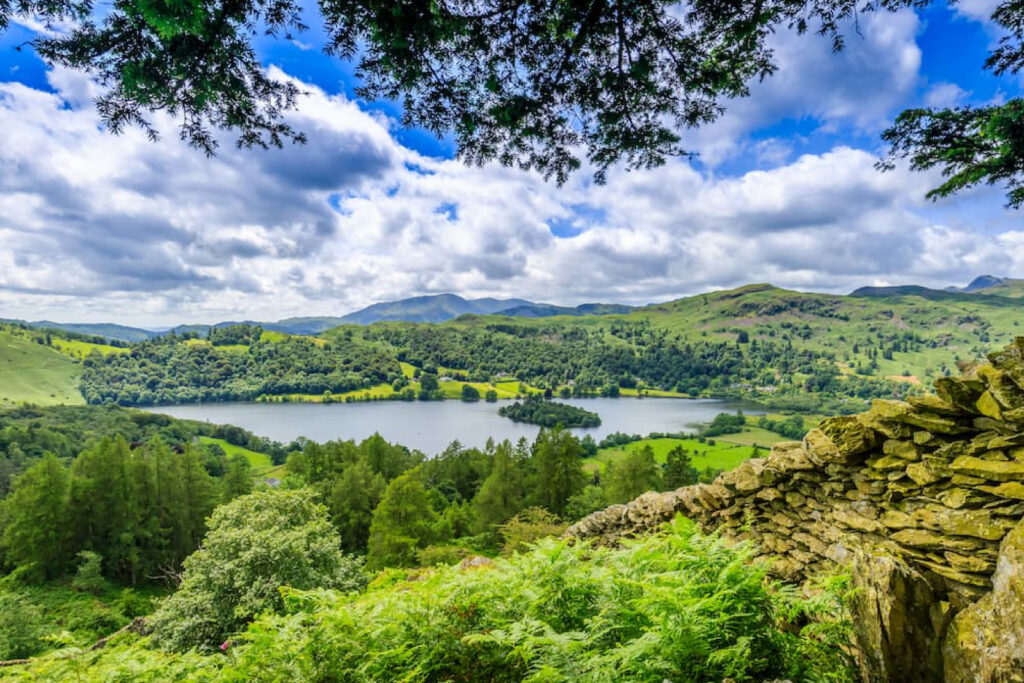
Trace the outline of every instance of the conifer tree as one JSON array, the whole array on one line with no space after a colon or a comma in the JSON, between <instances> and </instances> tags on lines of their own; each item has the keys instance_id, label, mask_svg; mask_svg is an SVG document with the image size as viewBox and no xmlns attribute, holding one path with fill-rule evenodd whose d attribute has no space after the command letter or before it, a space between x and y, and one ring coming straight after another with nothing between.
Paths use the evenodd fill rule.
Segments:
<instances>
[{"instance_id":1,"label":"conifer tree","mask_svg":"<svg viewBox=\"0 0 1024 683\"><path fill-rule=\"evenodd\" d=\"M365 459L361 459L347 467L335 483L330 493L328 505L334 523L341 537L342 548L348 552L361 552L366 550L372 520L386 485L384 478L381 474L374 472Z\"/></svg>"},{"instance_id":2,"label":"conifer tree","mask_svg":"<svg viewBox=\"0 0 1024 683\"><path fill-rule=\"evenodd\" d=\"M8 564L29 568L42 578L49 578L59 575L66 567L72 555L69 541L67 512L69 477L66 469L53 454L47 453L43 459L28 469L14 481L12 492L0 504L0 551Z\"/></svg>"},{"instance_id":3,"label":"conifer tree","mask_svg":"<svg viewBox=\"0 0 1024 683\"><path fill-rule=\"evenodd\" d=\"M390 482L385 490L380 503L374 512L370 528L367 562L367 569L379 569L390 566L409 566L415 563L417 550L426 546L433 540L433 532L438 520L437 513L432 509L427 491L421 482L419 470L413 469L399 476Z\"/></svg>"},{"instance_id":4,"label":"conifer tree","mask_svg":"<svg viewBox=\"0 0 1024 683\"><path fill-rule=\"evenodd\" d=\"M244 456L237 455L229 461L228 467L222 482L221 501L225 503L252 491L253 484L250 466Z\"/></svg>"},{"instance_id":5,"label":"conifer tree","mask_svg":"<svg viewBox=\"0 0 1024 683\"><path fill-rule=\"evenodd\" d=\"M481 486L473 501L479 530L489 530L505 522L522 510L525 504L525 462L517 458L510 442L506 440L494 447L494 452L492 470Z\"/></svg>"},{"instance_id":6,"label":"conifer tree","mask_svg":"<svg viewBox=\"0 0 1024 683\"><path fill-rule=\"evenodd\" d=\"M692 463L689 453L680 446L675 446L667 455L664 471L664 487L667 491L697 483L699 473Z\"/></svg>"},{"instance_id":7,"label":"conifer tree","mask_svg":"<svg viewBox=\"0 0 1024 683\"><path fill-rule=\"evenodd\" d=\"M133 552L135 519L132 512L133 492L128 475L130 448L123 438L119 436L113 440L105 438L94 447L79 454L72 464L69 505L72 512L72 531L83 549L96 551L105 558L106 571L113 577L122 578L130 576Z\"/></svg>"},{"instance_id":8,"label":"conifer tree","mask_svg":"<svg viewBox=\"0 0 1024 683\"><path fill-rule=\"evenodd\" d=\"M542 430L534 443L532 462L534 470L533 493L536 504L545 508L556 515L563 515L568 498L582 491L586 479L581 467L581 449L578 441L571 433L560 427L547 430Z\"/></svg>"},{"instance_id":9,"label":"conifer tree","mask_svg":"<svg viewBox=\"0 0 1024 683\"><path fill-rule=\"evenodd\" d=\"M642 448L629 450L624 457L606 472L605 481L610 502L621 503L626 502L648 491L660 489L661 485L660 469L655 459L653 450L648 444Z\"/></svg>"}]
</instances>

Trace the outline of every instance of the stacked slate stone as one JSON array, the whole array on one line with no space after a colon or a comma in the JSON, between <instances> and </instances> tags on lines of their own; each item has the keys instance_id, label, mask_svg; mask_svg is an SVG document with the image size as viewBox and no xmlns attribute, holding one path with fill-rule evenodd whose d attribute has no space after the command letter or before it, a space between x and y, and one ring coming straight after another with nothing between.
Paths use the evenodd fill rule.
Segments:
<instances>
[{"instance_id":1,"label":"stacked slate stone","mask_svg":"<svg viewBox=\"0 0 1024 683\"><path fill-rule=\"evenodd\" d=\"M1024 520L1024 337L960 378L939 378L934 396L912 397L906 401L876 400L865 414L827 419L801 442L776 444L768 458L751 460L717 478L713 484L691 486L667 493L648 493L626 505L613 506L579 521L566 533L613 543L620 537L649 532L677 513L690 517L708 530L721 529L732 538L752 540L782 578L798 581L838 565L855 566L867 547L875 576L853 576L856 583L873 595L872 620L881 602L905 598L887 594L911 589L894 588L893 577L877 577L880 557L892 558L892 571L915 577L918 594L899 606L887 605L895 623L882 625L879 631L896 630L919 607L928 626L918 625L917 642L877 645L894 649L881 658L892 660L879 663L879 680L896 680L895 669L921 680L933 680L942 667L937 648L953 616L990 592L1003 538Z\"/></svg>"}]
</instances>

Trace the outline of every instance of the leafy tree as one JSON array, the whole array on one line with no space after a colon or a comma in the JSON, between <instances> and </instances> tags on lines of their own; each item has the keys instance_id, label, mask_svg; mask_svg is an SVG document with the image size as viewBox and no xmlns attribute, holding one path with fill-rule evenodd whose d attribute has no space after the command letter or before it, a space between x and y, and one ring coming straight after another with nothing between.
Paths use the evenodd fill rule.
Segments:
<instances>
[{"instance_id":1,"label":"leafy tree","mask_svg":"<svg viewBox=\"0 0 1024 683\"><path fill-rule=\"evenodd\" d=\"M510 442L506 440L497 445L494 450L492 469L473 501L480 530L489 530L506 521L523 509L526 495L526 462L517 457Z\"/></svg>"},{"instance_id":2,"label":"leafy tree","mask_svg":"<svg viewBox=\"0 0 1024 683\"><path fill-rule=\"evenodd\" d=\"M480 398L480 393L475 387L469 384L463 384L461 391L461 400L469 402L478 401Z\"/></svg>"},{"instance_id":3,"label":"leafy tree","mask_svg":"<svg viewBox=\"0 0 1024 683\"><path fill-rule=\"evenodd\" d=\"M437 513L431 508L430 501L418 470L414 469L399 476L390 482L384 492L380 502L373 514L368 544L367 567L372 570L392 566L412 566L416 560L416 551L427 546L432 541L437 520Z\"/></svg>"},{"instance_id":4,"label":"leafy tree","mask_svg":"<svg viewBox=\"0 0 1024 683\"><path fill-rule=\"evenodd\" d=\"M367 546L374 510L378 505L386 486L384 477L374 471L364 459L360 459L346 468L333 486L328 502L332 519L341 537L342 548L349 552L364 552Z\"/></svg>"},{"instance_id":5,"label":"leafy tree","mask_svg":"<svg viewBox=\"0 0 1024 683\"><path fill-rule=\"evenodd\" d=\"M679 131L712 122L725 110L721 101L748 95L750 82L770 76L777 66L768 38L780 29L812 30L829 38L837 51L845 45L840 28L860 12L928 6L928 0L770 0L754 3L693 2L686 4L662 0L528 3L504 2L381 3L368 0L325 0L320 3L329 54L358 62L361 98L402 100L404 124L455 136L460 157L474 164L491 160L536 170L561 182L580 165L582 149L600 182L609 166L623 159L630 168L657 166L668 156L689 153L679 145ZM297 102L298 86L266 74L252 43L265 34L289 40L306 29L296 0L246 0L211 5L197 1L139 6L130 0L117 0L101 10L86 0L22 0L0 4L0 32L14 15L33 14L47 21L71 18L79 23L70 33L35 39L36 51L52 63L90 71L110 88L96 101L99 112L114 133L134 124L158 137L146 115L164 110L182 118L181 137L209 154L218 146L212 128L235 130L240 146L275 146L305 138L282 117ZM908 155L914 168L940 167L949 180L931 193L938 197L981 182L1007 184L1014 207L1024 201L1024 150L1019 98L983 108L909 110L884 135L893 148L885 167ZM998 75L1019 73L1024 61L1024 11L1018 2L1003 0L991 17L1006 33L985 65Z\"/></svg>"},{"instance_id":6,"label":"leafy tree","mask_svg":"<svg viewBox=\"0 0 1024 683\"><path fill-rule=\"evenodd\" d=\"M525 422L539 425L543 427L554 427L559 425L567 427L595 427L601 425L601 418L595 413L569 404L554 402L534 396L526 398L523 402L517 402L499 409L498 414L518 422Z\"/></svg>"},{"instance_id":7,"label":"leafy tree","mask_svg":"<svg viewBox=\"0 0 1024 683\"><path fill-rule=\"evenodd\" d=\"M133 508L135 498L129 472L130 449L124 439L119 436L112 440L105 439L93 448L83 452L72 463L69 507L74 513L71 526L75 538L79 539L85 549L100 553L106 559L109 573L116 576L133 576L136 570L135 559L136 519Z\"/></svg>"},{"instance_id":8,"label":"leafy tree","mask_svg":"<svg viewBox=\"0 0 1024 683\"><path fill-rule=\"evenodd\" d=\"M643 448L628 450L622 459L607 467L603 481L608 493L609 500L614 503L624 503L648 491L657 490L661 487L660 467L656 461L653 450L650 445L645 445Z\"/></svg>"},{"instance_id":9,"label":"leafy tree","mask_svg":"<svg viewBox=\"0 0 1024 683\"><path fill-rule=\"evenodd\" d=\"M210 528L201 548L185 561L181 588L162 604L150 620L155 642L162 648L183 651L193 648L212 650L256 616L267 611L281 611L283 607L280 587L289 586L302 590L317 588L359 589L364 583L358 564L342 555L338 547L337 536L324 507L314 502L311 493L305 490L286 491L260 490L217 508L210 520Z\"/></svg>"},{"instance_id":10,"label":"leafy tree","mask_svg":"<svg viewBox=\"0 0 1024 683\"><path fill-rule=\"evenodd\" d=\"M676 446L667 454L663 477L664 489L671 490L697 483L699 476L698 470L693 466L689 453L680 446Z\"/></svg>"},{"instance_id":11,"label":"leafy tree","mask_svg":"<svg viewBox=\"0 0 1024 683\"><path fill-rule=\"evenodd\" d=\"M245 457L241 455L236 455L229 462L222 484L222 501L227 502L252 491L253 483L250 465Z\"/></svg>"},{"instance_id":12,"label":"leafy tree","mask_svg":"<svg viewBox=\"0 0 1024 683\"><path fill-rule=\"evenodd\" d=\"M583 489L586 475L582 472L579 441L569 432L559 427L552 429L542 429L533 445L532 462L534 473L532 485L532 498L536 504L557 515L562 514L569 499Z\"/></svg>"},{"instance_id":13,"label":"leafy tree","mask_svg":"<svg viewBox=\"0 0 1024 683\"><path fill-rule=\"evenodd\" d=\"M421 390L425 392L430 392L437 391L439 387L438 379L437 375L430 373L423 373L420 378L420 382Z\"/></svg>"},{"instance_id":14,"label":"leafy tree","mask_svg":"<svg viewBox=\"0 0 1024 683\"><path fill-rule=\"evenodd\" d=\"M68 523L68 501L69 477L65 468L53 454L47 454L42 460L28 469L15 480L11 494L0 502L0 522L2 529L0 536L0 548L6 563L24 568L44 577L53 577L62 573L71 556Z\"/></svg>"},{"instance_id":15,"label":"leafy tree","mask_svg":"<svg viewBox=\"0 0 1024 683\"><path fill-rule=\"evenodd\" d=\"M700 433L705 437L710 437L741 432L746 420L741 411L736 414L722 413L715 416L710 424Z\"/></svg>"},{"instance_id":16,"label":"leafy tree","mask_svg":"<svg viewBox=\"0 0 1024 683\"><path fill-rule=\"evenodd\" d=\"M608 504L607 494L602 486L588 483L581 492L571 497L567 503L565 515L566 519L572 521L577 521L593 512L606 508Z\"/></svg>"}]
</instances>

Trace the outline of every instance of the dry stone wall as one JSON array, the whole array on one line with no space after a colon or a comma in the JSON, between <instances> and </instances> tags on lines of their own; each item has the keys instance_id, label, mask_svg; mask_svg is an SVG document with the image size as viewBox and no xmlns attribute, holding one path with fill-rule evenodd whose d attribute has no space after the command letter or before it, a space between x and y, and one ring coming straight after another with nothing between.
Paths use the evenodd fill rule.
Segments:
<instances>
[{"instance_id":1,"label":"dry stone wall","mask_svg":"<svg viewBox=\"0 0 1024 683\"><path fill-rule=\"evenodd\" d=\"M877 399L863 415L829 418L799 442L776 444L768 458L751 460L707 485L690 486L668 493L648 493L629 503L594 513L571 527L567 534L612 543L623 537L649 532L679 512L709 529L721 529L733 538L753 540L779 576L796 582L839 565L850 568L857 591L854 614L865 679L889 681L1024 681L1024 337L1019 339L961 378L942 378L935 383L935 395L911 398L906 402Z\"/></svg>"}]
</instances>

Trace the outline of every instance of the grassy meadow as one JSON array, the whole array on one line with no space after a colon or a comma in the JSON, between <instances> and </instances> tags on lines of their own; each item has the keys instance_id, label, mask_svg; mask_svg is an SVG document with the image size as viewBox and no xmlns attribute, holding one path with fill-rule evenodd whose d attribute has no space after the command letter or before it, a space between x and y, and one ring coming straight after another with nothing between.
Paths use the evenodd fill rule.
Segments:
<instances>
[{"instance_id":1,"label":"grassy meadow","mask_svg":"<svg viewBox=\"0 0 1024 683\"><path fill-rule=\"evenodd\" d=\"M34 342L30 339L9 330L0 330L0 405L26 402L42 405L67 404L76 405L84 404L84 400L78 388L80 366L68 356L54 349Z\"/></svg>"}]
</instances>

